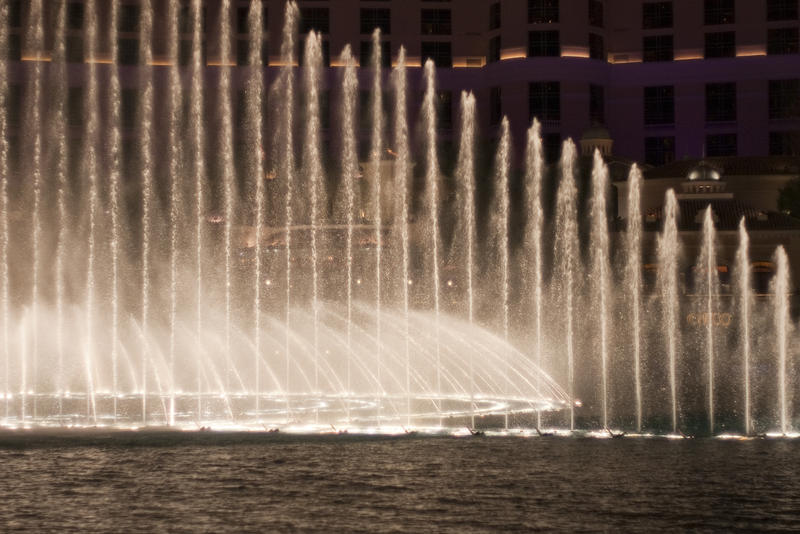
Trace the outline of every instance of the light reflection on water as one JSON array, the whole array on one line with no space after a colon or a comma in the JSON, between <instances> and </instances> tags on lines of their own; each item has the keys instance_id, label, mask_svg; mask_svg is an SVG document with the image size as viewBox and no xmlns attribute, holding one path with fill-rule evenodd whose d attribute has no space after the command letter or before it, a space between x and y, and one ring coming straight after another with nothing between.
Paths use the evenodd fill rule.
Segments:
<instances>
[{"instance_id":1,"label":"light reflection on water","mask_svg":"<svg viewBox=\"0 0 800 534\"><path fill-rule=\"evenodd\" d=\"M692 529L749 530L768 528L789 531L800 526L800 484L796 469L800 440L669 439L649 438L606 439L518 437L387 436L145 431L141 432L75 432L0 433L0 523L6 528L33 531L77 530L86 531L387 531L606 530L640 531Z\"/></svg>"}]
</instances>

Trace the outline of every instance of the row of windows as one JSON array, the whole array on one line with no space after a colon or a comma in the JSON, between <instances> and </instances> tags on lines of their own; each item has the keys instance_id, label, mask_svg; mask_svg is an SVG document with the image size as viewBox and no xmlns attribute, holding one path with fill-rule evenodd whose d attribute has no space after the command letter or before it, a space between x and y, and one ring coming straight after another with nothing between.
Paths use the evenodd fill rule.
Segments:
<instances>
[{"instance_id":1,"label":"row of windows","mask_svg":"<svg viewBox=\"0 0 800 534\"><path fill-rule=\"evenodd\" d=\"M767 55L795 54L800 52L800 33L797 27L790 28L767 29ZM705 33L704 58L710 58L736 57L736 34L732 31ZM647 62L660 61L672 61L674 57L673 35L643 36L643 61Z\"/></svg>"},{"instance_id":2,"label":"row of windows","mask_svg":"<svg viewBox=\"0 0 800 534\"><path fill-rule=\"evenodd\" d=\"M653 136L645 138L645 163L656 166L664 165L675 160L675 136ZM770 156L800 156L800 131L771 131L768 135L769 152ZM738 138L736 133L706 134L704 145L704 155L710 157L736 156L738 152Z\"/></svg>"},{"instance_id":3,"label":"row of windows","mask_svg":"<svg viewBox=\"0 0 800 534\"><path fill-rule=\"evenodd\" d=\"M777 28L767 30L767 55L795 54L800 53L800 30L796 27L790 28ZM559 30L546 30L542 31L530 31L528 37L528 57L557 56L561 55L560 36ZM642 61L649 62L672 61L674 57L674 40L672 35L643 36ZM736 57L736 46L735 31L705 33L704 58ZM605 60L604 38L600 34L589 33L589 58ZM500 35L489 40L488 62L500 59Z\"/></svg>"},{"instance_id":4,"label":"row of windows","mask_svg":"<svg viewBox=\"0 0 800 534\"><path fill-rule=\"evenodd\" d=\"M561 118L561 89L559 81L530 82L528 96L529 119L535 117L544 122L558 122ZM737 98L736 83L710 83L705 85L705 120L710 123L733 122L737 121ZM800 119L800 79L769 80L768 105L770 119ZM670 125L675 124L675 90L673 86L644 87L643 110L644 124L649 126ZM591 84L589 93L590 123L605 123L605 92L602 86ZM490 90L489 112L491 125L498 124L502 115L502 88L496 87Z\"/></svg>"},{"instance_id":5,"label":"row of windows","mask_svg":"<svg viewBox=\"0 0 800 534\"><path fill-rule=\"evenodd\" d=\"M669 28L673 26L673 1L648 1L642 4L642 28L647 29ZM704 25L735 24L735 0L704 0ZM421 34L451 34L450 9L422 9L421 14L422 23ZM528 23L559 23L559 0L528 0ZM384 34L390 33L390 10L386 8L361 8L361 34L369 34L378 26ZM325 33L329 32L329 8L301 7L301 32L306 33L312 29ZM768 21L798 20L798 0L766 0L766 17ZM138 31L140 7L134 4L121 4L120 9L119 31L128 32ZM67 5L67 26L71 29L82 29L84 22L84 3L70 1ZM603 28L604 20L603 0L588 0L588 24ZM12 0L9 4L9 26L17 28L22 26L21 0ZM191 31L190 6L182 6L180 10L179 31L186 33ZM248 7L238 7L237 12L237 33L247 33L247 21ZM490 5L489 30L500 27L500 2ZM204 7L203 12L203 30L206 30L206 11ZM264 8L264 28L267 24L267 12Z\"/></svg>"}]
</instances>

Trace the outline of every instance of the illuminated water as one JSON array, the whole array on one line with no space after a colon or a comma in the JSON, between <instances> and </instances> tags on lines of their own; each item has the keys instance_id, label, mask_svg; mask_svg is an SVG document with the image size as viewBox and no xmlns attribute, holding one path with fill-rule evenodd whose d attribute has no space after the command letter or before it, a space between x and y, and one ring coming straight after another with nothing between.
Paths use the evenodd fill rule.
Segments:
<instances>
[{"instance_id":1,"label":"illuminated water","mask_svg":"<svg viewBox=\"0 0 800 534\"><path fill-rule=\"evenodd\" d=\"M66 13L62 4L53 21L41 15L41 0L34 1L23 26L27 60L13 67L0 60L0 248L3 426L173 425L182 428L314 424L317 431L338 425L406 427L494 425L716 433L791 432L797 427L797 339L789 262L779 252L772 290L757 296L749 291L749 255L740 255L735 287L723 278L714 244L731 240L706 211L702 247L684 233L677 194L669 190L658 228L640 208L642 174L633 166L629 178L628 220L611 221L609 174L600 155L579 154L572 140L565 141L560 161L546 162L541 125L533 119L522 154L515 154L517 126L500 116L491 140L478 128L483 116L473 94L443 94L433 62L406 64L403 47L388 73L375 31L370 65L358 65L349 47L340 54L342 67L324 68L325 42L318 34L298 35L299 11L294 2L286 3L280 56L262 77L263 13L256 2L248 17L247 65L234 69L231 10L215 20L224 45L204 58L201 1L167 3L170 22L164 43L154 42L152 0L143 0L136 52L141 65L133 70L121 65L117 29L111 29L110 57L102 55L109 19L88 2L83 38L86 62L67 67ZM0 4L0 58L6 57L8 5ZM735 318L725 332L711 321L723 308ZM12 109L7 74L23 95L19 110ZM46 24L54 24L52 52L41 45ZM696 329L684 322L684 312L706 318ZM188 6L188 28L179 28L177 13ZM77 75L85 79L82 94L71 93ZM73 95L80 96L81 114L72 110ZM445 149L458 138L458 151ZM738 236L746 251L747 232ZM119 16L119 0L109 6Z\"/></svg>"}]
</instances>

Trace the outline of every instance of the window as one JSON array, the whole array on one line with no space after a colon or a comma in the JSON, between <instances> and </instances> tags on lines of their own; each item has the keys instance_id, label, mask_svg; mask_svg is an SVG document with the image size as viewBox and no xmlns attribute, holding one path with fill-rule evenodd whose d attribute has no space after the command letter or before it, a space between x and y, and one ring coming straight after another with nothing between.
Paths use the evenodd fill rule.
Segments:
<instances>
[{"instance_id":1,"label":"window","mask_svg":"<svg viewBox=\"0 0 800 534\"><path fill-rule=\"evenodd\" d=\"M74 63L82 63L84 59L83 39L78 36L66 36L65 41L65 58L67 62Z\"/></svg>"},{"instance_id":2,"label":"window","mask_svg":"<svg viewBox=\"0 0 800 534\"><path fill-rule=\"evenodd\" d=\"M735 156L737 152L737 135L734 133L726 133L724 134L714 134L706 136L706 155L710 157Z\"/></svg>"},{"instance_id":3,"label":"window","mask_svg":"<svg viewBox=\"0 0 800 534\"><path fill-rule=\"evenodd\" d=\"M248 23L249 7L237 7L237 33L241 34L245 34L249 33Z\"/></svg>"},{"instance_id":4,"label":"window","mask_svg":"<svg viewBox=\"0 0 800 534\"><path fill-rule=\"evenodd\" d=\"M489 48L487 58L487 62L495 62L500 60L501 50L501 36L497 35L489 40Z\"/></svg>"},{"instance_id":5,"label":"window","mask_svg":"<svg viewBox=\"0 0 800 534\"><path fill-rule=\"evenodd\" d=\"M529 34L528 57L547 56L560 56L560 39L558 31L531 31Z\"/></svg>"},{"instance_id":6,"label":"window","mask_svg":"<svg viewBox=\"0 0 800 534\"><path fill-rule=\"evenodd\" d=\"M673 35L659 35L657 36L647 36L643 38L643 61L648 62L673 61Z\"/></svg>"},{"instance_id":7,"label":"window","mask_svg":"<svg viewBox=\"0 0 800 534\"><path fill-rule=\"evenodd\" d=\"M372 67L372 62L373 46L372 41L361 41L360 46L360 66L363 68L368 67ZM384 68L391 68L391 61L390 42L386 41L381 41L380 45L381 59L381 66Z\"/></svg>"},{"instance_id":8,"label":"window","mask_svg":"<svg viewBox=\"0 0 800 534\"><path fill-rule=\"evenodd\" d=\"M378 27L383 35L390 35L391 31L391 20L390 9L382 8L381 9L373 8L368 9L362 8L360 11L360 34L371 34Z\"/></svg>"},{"instance_id":9,"label":"window","mask_svg":"<svg viewBox=\"0 0 800 534\"><path fill-rule=\"evenodd\" d=\"M70 29L79 30L83 28L84 14L84 4L72 2L67 5L67 27Z\"/></svg>"},{"instance_id":10,"label":"window","mask_svg":"<svg viewBox=\"0 0 800 534\"><path fill-rule=\"evenodd\" d=\"M184 66L189 66L192 62L192 39L181 39L179 46L179 65ZM201 65L205 65L207 60L206 41L202 41L200 45L201 61ZM267 63L268 55L268 42L264 41L264 48L265 56L264 54L265 63Z\"/></svg>"},{"instance_id":11,"label":"window","mask_svg":"<svg viewBox=\"0 0 800 534\"><path fill-rule=\"evenodd\" d=\"M22 23L22 17L21 0L13 0L9 3L8 22L9 27L14 28L20 28Z\"/></svg>"},{"instance_id":12,"label":"window","mask_svg":"<svg viewBox=\"0 0 800 534\"><path fill-rule=\"evenodd\" d=\"M767 21L793 20L798 20L798 0L767 0Z\"/></svg>"},{"instance_id":13,"label":"window","mask_svg":"<svg viewBox=\"0 0 800 534\"><path fill-rule=\"evenodd\" d=\"M498 1L490 6L489 17L489 30L493 30L501 28L501 5Z\"/></svg>"},{"instance_id":14,"label":"window","mask_svg":"<svg viewBox=\"0 0 800 534\"><path fill-rule=\"evenodd\" d=\"M673 7L671 1L662 2L648 3L643 4L643 29L650 29L671 28L673 25Z\"/></svg>"},{"instance_id":15,"label":"window","mask_svg":"<svg viewBox=\"0 0 800 534\"><path fill-rule=\"evenodd\" d=\"M321 43L322 59L322 66L330 66L330 42L324 39ZM298 52L298 65L304 65L305 42L300 42Z\"/></svg>"},{"instance_id":16,"label":"window","mask_svg":"<svg viewBox=\"0 0 800 534\"><path fill-rule=\"evenodd\" d=\"M83 112L83 87L68 87L67 114L67 122L69 126L79 126L82 124Z\"/></svg>"},{"instance_id":17,"label":"window","mask_svg":"<svg viewBox=\"0 0 800 534\"><path fill-rule=\"evenodd\" d=\"M604 8L602 0L589 0L588 9L588 15L589 25L602 28L604 25Z\"/></svg>"},{"instance_id":18,"label":"window","mask_svg":"<svg viewBox=\"0 0 800 534\"><path fill-rule=\"evenodd\" d=\"M124 4L120 6L118 29L121 32L134 32L138 31L140 10L138 5L128 4Z\"/></svg>"},{"instance_id":19,"label":"window","mask_svg":"<svg viewBox=\"0 0 800 534\"><path fill-rule=\"evenodd\" d=\"M238 39L236 42L236 48L237 66L245 66L249 64L249 41L246 39Z\"/></svg>"},{"instance_id":20,"label":"window","mask_svg":"<svg viewBox=\"0 0 800 534\"><path fill-rule=\"evenodd\" d=\"M605 124L605 96L604 87L602 86L590 84L590 90L589 94L590 98L589 103L589 116L591 124Z\"/></svg>"},{"instance_id":21,"label":"window","mask_svg":"<svg viewBox=\"0 0 800 534\"><path fill-rule=\"evenodd\" d=\"M785 119L800 118L800 79L786 79L784 80L770 80L768 86L769 94L768 98L769 104L769 119Z\"/></svg>"},{"instance_id":22,"label":"window","mask_svg":"<svg viewBox=\"0 0 800 534\"><path fill-rule=\"evenodd\" d=\"M705 90L705 121L710 122L736 121L737 116L736 83L711 83L706 85Z\"/></svg>"},{"instance_id":23,"label":"window","mask_svg":"<svg viewBox=\"0 0 800 534\"><path fill-rule=\"evenodd\" d=\"M119 65L136 65L138 62L138 57L139 47L137 39L125 38L119 38L118 43Z\"/></svg>"},{"instance_id":24,"label":"window","mask_svg":"<svg viewBox=\"0 0 800 534\"><path fill-rule=\"evenodd\" d=\"M421 29L420 33L423 35L451 35L451 13L449 9L423 9L421 12Z\"/></svg>"},{"instance_id":25,"label":"window","mask_svg":"<svg viewBox=\"0 0 800 534\"><path fill-rule=\"evenodd\" d=\"M549 163L557 162L561 156L562 143L561 134L551 132L542 134L542 145L545 161Z\"/></svg>"},{"instance_id":26,"label":"window","mask_svg":"<svg viewBox=\"0 0 800 534\"><path fill-rule=\"evenodd\" d=\"M735 21L735 0L705 0L704 8L704 25L733 24Z\"/></svg>"},{"instance_id":27,"label":"window","mask_svg":"<svg viewBox=\"0 0 800 534\"><path fill-rule=\"evenodd\" d=\"M675 140L674 136L667 136L663 137L645 137L645 162L651 165L658 166L670 163L675 160Z\"/></svg>"},{"instance_id":28,"label":"window","mask_svg":"<svg viewBox=\"0 0 800 534\"><path fill-rule=\"evenodd\" d=\"M179 33L192 33L193 29L193 15L190 5L183 5L179 11ZM203 6L201 16L201 31L205 33L207 25L207 10ZM262 10L264 29L266 31L268 26L267 11L266 6Z\"/></svg>"},{"instance_id":29,"label":"window","mask_svg":"<svg viewBox=\"0 0 800 534\"><path fill-rule=\"evenodd\" d=\"M122 128L131 129L135 127L137 108L137 90L130 88L122 88L120 96L120 115Z\"/></svg>"},{"instance_id":30,"label":"window","mask_svg":"<svg viewBox=\"0 0 800 534\"><path fill-rule=\"evenodd\" d=\"M558 0L528 0L528 23L555 23L559 22L559 4Z\"/></svg>"},{"instance_id":31,"label":"window","mask_svg":"<svg viewBox=\"0 0 800 534\"><path fill-rule=\"evenodd\" d=\"M9 34L8 37L8 60L13 61L21 61L21 43L19 34Z\"/></svg>"},{"instance_id":32,"label":"window","mask_svg":"<svg viewBox=\"0 0 800 534\"><path fill-rule=\"evenodd\" d=\"M725 32L705 33L705 58L735 57L736 53L735 36L735 31Z\"/></svg>"},{"instance_id":33,"label":"window","mask_svg":"<svg viewBox=\"0 0 800 534\"><path fill-rule=\"evenodd\" d=\"M433 60L436 67L452 67L452 61L451 42L436 42L421 42L421 48L423 63L429 58Z\"/></svg>"},{"instance_id":34,"label":"window","mask_svg":"<svg viewBox=\"0 0 800 534\"><path fill-rule=\"evenodd\" d=\"M439 129L449 130L452 129L452 91L438 91L436 97L437 125Z\"/></svg>"},{"instance_id":35,"label":"window","mask_svg":"<svg viewBox=\"0 0 800 534\"><path fill-rule=\"evenodd\" d=\"M591 59L596 59L605 61L606 57L605 56L604 40L602 36L598 35L599 34L589 33L589 54Z\"/></svg>"},{"instance_id":36,"label":"window","mask_svg":"<svg viewBox=\"0 0 800 534\"><path fill-rule=\"evenodd\" d=\"M368 90L361 90L359 93L359 103L358 107L360 128L364 130L369 129L372 121L372 92ZM389 91L382 91L382 101L384 124L391 124L393 119L394 105L393 93ZM369 148L368 144L362 144L361 148L365 150L364 157L368 157Z\"/></svg>"},{"instance_id":37,"label":"window","mask_svg":"<svg viewBox=\"0 0 800 534\"><path fill-rule=\"evenodd\" d=\"M769 133L769 151L770 155L785 155L796 156L800 155L800 131L779 131Z\"/></svg>"},{"instance_id":38,"label":"window","mask_svg":"<svg viewBox=\"0 0 800 534\"><path fill-rule=\"evenodd\" d=\"M18 127L20 124L20 120L21 110L23 109L22 98L23 94L21 85L12 83L8 85L8 92L6 104L7 106L7 123L9 127Z\"/></svg>"},{"instance_id":39,"label":"window","mask_svg":"<svg viewBox=\"0 0 800 534\"><path fill-rule=\"evenodd\" d=\"M489 115L490 125L494 126L500 124L502 117L502 91L500 87L492 87L490 90Z\"/></svg>"},{"instance_id":40,"label":"window","mask_svg":"<svg viewBox=\"0 0 800 534\"><path fill-rule=\"evenodd\" d=\"M313 30L322 33L329 33L329 12L328 8L312 8L304 7L300 9L301 18L300 23L300 34L306 34Z\"/></svg>"},{"instance_id":41,"label":"window","mask_svg":"<svg viewBox=\"0 0 800 534\"><path fill-rule=\"evenodd\" d=\"M771 55L790 54L794 54L798 53L798 28L778 28L776 29L769 29L767 33L767 54Z\"/></svg>"},{"instance_id":42,"label":"window","mask_svg":"<svg viewBox=\"0 0 800 534\"><path fill-rule=\"evenodd\" d=\"M644 87L644 123L647 125L664 124L674 124L674 86L657 86L655 87Z\"/></svg>"},{"instance_id":43,"label":"window","mask_svg":"<svg viewBox=\"0 0 800 534\"><path fill-rule=\"evenodd\" d=\"M534 82L529 84L529 120L535 117L542 121L560 121L560 82L555 81L553 82Z\"/></svg>"}]
</instances>

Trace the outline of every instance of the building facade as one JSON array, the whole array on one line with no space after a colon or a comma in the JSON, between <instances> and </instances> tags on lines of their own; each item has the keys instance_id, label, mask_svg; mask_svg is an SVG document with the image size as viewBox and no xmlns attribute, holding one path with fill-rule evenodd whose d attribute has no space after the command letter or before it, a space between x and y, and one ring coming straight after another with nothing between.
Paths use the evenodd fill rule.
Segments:
<instances>
[{"instance_id":1,"label":"building facade","mask_svg":"<svg viewBox=\"0 0 800 534\"><path fill-rule=\"evenodd\" d=\"M299 0L301 33L314 29L322 32L330 87L335 86L339 52L349 43L363 65L371 50L370 36L374 28L381 28L385 67L394 63L401 45L407 49L411 88L419 87L422 65L429 56L437 63L443 138L451 137L461 90L476 92L483 134L491 139L503 115L509 115L518 147L523 142L525 130L533 116L539 117L552 159L563 137L577 138L594 123L606 124L615 142L615 154L657 166L687 157L800 155L800 19L796 0ZM219 34L220 0L204 0L205 55L210 77L219 65L244 65L247 61L248 38L247 25L248 0L231 0L231 58L220 57ZM122 0L119 24L120 62L137 65L139 1ZM265 25L264 60L269 67L278 67L285 0L264 0ZM30 2L11 0L9 20L11 35L9 54L13 61L48 57L26 47L25 30ZM84 61L84 1L68 0L68 59L75 64ZM154 66L166 64L166 2L154 2ZM191 42L188 0L181 12L181 62L188 64ZM51 48L55 2L45 2L46 48ZM99 2L99 28L108 28L108 2Z\"/></svg>"}]
</instances>

